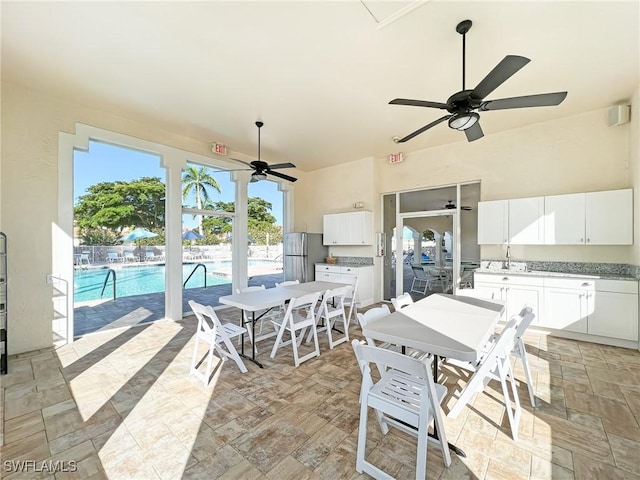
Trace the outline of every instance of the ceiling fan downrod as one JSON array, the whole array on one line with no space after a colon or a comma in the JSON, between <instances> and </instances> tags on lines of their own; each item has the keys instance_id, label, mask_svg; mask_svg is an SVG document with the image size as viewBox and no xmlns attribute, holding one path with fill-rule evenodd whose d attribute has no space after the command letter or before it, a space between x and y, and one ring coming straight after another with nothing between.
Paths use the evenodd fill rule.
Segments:
<instances>
[{"instance_id":1,"label":"ceiling fan downrod","mask_svg":"<svg viewBox=\"0 0 640 480\"><path fill-rule=\"evenodd\" d=\"M260 161L261 143L261 128L264 124L264 123L260 121L256 121L255 124L258 128L258 161Z\"/></svg>"},{"instance_id":2,"label":"ceiling fan downrod","mask_svg":"<svg viewBox=\"0 0 640 480\"><path fill-rule=\"evenodd\" d=\"M466 90L465 89L466 67L466 63L465 59L466 55L466 34L470 29L472 25L472 20L465 20L457 24L456 31L463 36L462 47L462 91Z\"/></svg>"}]
</instances>

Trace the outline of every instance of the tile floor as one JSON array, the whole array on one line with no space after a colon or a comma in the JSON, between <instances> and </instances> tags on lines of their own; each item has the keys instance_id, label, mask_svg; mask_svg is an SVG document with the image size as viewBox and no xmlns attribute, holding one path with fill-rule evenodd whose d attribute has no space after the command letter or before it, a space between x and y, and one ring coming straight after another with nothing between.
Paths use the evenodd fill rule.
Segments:
<instances>
[{"instance_id":1,"label":"tile floor","mask_svg":"<svg viewBox=\"0 0 640 480\"><path fill-rule=\"evenodd\" d=\"M360 375L349 343L330 351L321 335L322 356L294 368L290 349L281 350L274 360L269 359L268 340L259 346L259 359L265 363L263 371L247 361L248 374L240 374L233 362L224 363L207 389L188 373L193 345L194 321L190 317L180 322L163 321L132 328L87 336L66 347L18 355L10 359L10 373L0 378L3 416L2 478L75 479L123 479L238 478L242 479L365 478L355 472ZM456 420L444 418L449 440L467 451L466 459L452 455L453 465L445 469L438 449L429 448L428 469L429 479L640 479L640 352L539 335L527 334L526 343L535 380L538 408L532 410L524 383L519 393L524 409L517 444L511 438L497 386L491 383ZM395 430L383 437L375 421L370 421L368 458L398 478L414 478L415 440ZM451 391L463 381L445 367L441 372ZM238 320L238 312L230 309L218 311L223 321ZM32 461L27 472L15 472L19 461ZM351 325L351 336L360 338L359 326ZM455 391L444 406L445 413L455 401ZM522 380L522 370L516 369L516 376Z\"/></svg>"}]
</instances>

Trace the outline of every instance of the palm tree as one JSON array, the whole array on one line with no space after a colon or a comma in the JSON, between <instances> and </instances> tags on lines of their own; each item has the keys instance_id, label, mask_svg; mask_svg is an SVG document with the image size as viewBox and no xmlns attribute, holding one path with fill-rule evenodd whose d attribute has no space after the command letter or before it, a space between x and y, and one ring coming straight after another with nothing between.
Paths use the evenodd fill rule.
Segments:
<instances>
[{"instance_id":1,"label":"palm tree","mask_svg":"<svg viewBox=\"0 0 640 480\"><path fill-rule=\"evenodd\" d=\"M200 167L188 166L182 177L183 189L183 200L186 200L192 191L194 192L198 209L202 209L202 204L209 200L209 194L207 188L212 188L221 194L220 186L215 178L210 175L207 167ZM203 236L202 219L201 214L199 217L199 234Z\"/></svg>"}]
</instances>

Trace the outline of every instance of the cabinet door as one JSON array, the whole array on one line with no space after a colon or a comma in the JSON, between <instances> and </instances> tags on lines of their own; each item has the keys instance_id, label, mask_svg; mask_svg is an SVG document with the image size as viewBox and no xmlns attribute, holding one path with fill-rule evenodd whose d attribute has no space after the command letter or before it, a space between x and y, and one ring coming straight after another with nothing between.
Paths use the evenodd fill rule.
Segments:
<instances>
[{"instance_id":1,"label":"cabinet door","mask_svg":"<svg viewBox=\"0 0 640 480\"><path fill-rule=\"evenodd\" d=\"M557 329L583 333L587 333L587 325L586 290L569 289L556 287L547 287L545 290L545 313L544 318L540 325L546 327Z\"/></svg>"},{"instance_id":2,"label":"cabinet door","mask_svg":"<svg viewBox=\"0 0 640 480\"><path fill-rule=\"evenodd\" d=\"M507 319L514 315L519 314L522 308L526 305L532 306L534 317L533 324L538 324L541 320L540 316L541 314L540 307L542 304L543 288L539 286L517 285L509 285L507 288L506 298L507 304L506 308L507 314Z\"/></svg>"},{"instance_id":3,"label":"cabinet door","mask_svg":"<svg viewBox=\"0 0 640 480\"><path fill-rule=\"evenodd\" d=\"M586 193L586 243L594 245L631 245L633 241L633 198L631 189Z\"/></svg>"},{"instance_id":4,"label":"cabinet door","mask_svg":"<svg viewBox=\"0 0 640 480\"><path fill-rule=\"evenodd\" d=\"M337 240L337 228L335 215L323 215L323 244L328 246L335 245Z\"/></svg>"},{"instance_id":5,"label":"cabinet door","mask_svg":"<svg viewBox=\"0 0 640 480\"><path fill-rule=\"evenodd\" d=\"M478 203L478 244L506 244L508 241L508 200L500 200L498 201L487 201Z\"/></svg>"},{"instance_id":6,"label":"cabinet door","mask_svg":"<svg viewBox=\"0 0 640 480\"><path fill-rule=\"evenodd\" d=\"M498 300L504 300L504 294L505 288L503 285L494 283L488 283L480 281L474 281L474 288L477 292L477 296L481 298L493 299Z\"/></svg>"},{"instance_id":7,"label":"cabinet door","mask_svg":"<svg viewBox=\"0 0 640 480\"><path fill-rule=\"evenodd\" d=\"M533 197L529 198L525 198L509 200L508 211L508 218L509 244L523 244L527 245L540 244L544 244L544 197Z\"/></svg>"},{"instance_id":8,"label":"cabinet door","mask_svg":"<svg viewBox=\"0 0 640 480\"><path fill-rule=\"evenodd\" d=\"M591 334L628 340L638 341L638 295L634 294L612 292L596 291L588 294L587 300L588 312L588 333Z\"/></svg>"},{"instance_id":9,"label":"cabinet door","mask_svg":"<svg viewBox=\"0 0 640 480\"><path fill-rule=\"evenodd\" d=\"M545 197L544 204L545 219L544 232L545 244L550 245L575 244L583 244L586 242L585 238L585 193L579 193L573 194L550 196Z\"/></svg>"}]
</instances>

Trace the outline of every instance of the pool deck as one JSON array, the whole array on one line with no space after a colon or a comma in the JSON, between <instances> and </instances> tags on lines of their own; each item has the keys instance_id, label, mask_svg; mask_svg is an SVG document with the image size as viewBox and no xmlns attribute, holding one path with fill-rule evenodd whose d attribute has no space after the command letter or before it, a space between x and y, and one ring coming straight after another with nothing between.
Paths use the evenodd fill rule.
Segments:
<instances>
[{"instance_id":1,"label":"pool deck","mask_svg":"<svg viewBox=\"0 0 640 480\"><path fill-rule=\"evenodd\" d=\"M83 304L74 308L74 337L79 337L90 333L145 324L165 318L165 292L156 293L123 297L112 300L97 301ZM183 312L190 312L188 301L193 300L199 303L220 307L218 297L232 294L232 286L230 282L225 284L209 286L205 288L193 288L183 289ZM283 272L251 276L248 283L250 286L257 285L264 285L268 288L274 287L276 282L283 282Z\"/></svg>"}]
</instances>

